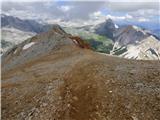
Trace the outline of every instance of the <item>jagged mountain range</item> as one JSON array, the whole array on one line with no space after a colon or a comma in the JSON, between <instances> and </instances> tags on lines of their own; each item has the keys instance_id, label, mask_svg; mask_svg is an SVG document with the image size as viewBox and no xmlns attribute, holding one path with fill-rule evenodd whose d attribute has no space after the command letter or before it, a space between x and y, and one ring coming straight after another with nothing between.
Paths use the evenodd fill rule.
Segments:
<instances>
[{"instance_id":1,"label":"jagged mountain range","mask_svg":"<svg viewBox=\"0 0 160 120\"><path fill-rule=\"evenodd\" d=\"M158 37L153 34L149 31L145 29L143 29L137 26L131 25L123 26L119 26L115 24L114 23L111 19L109 19L105 21L107 22L94 26L87 26L74 29L72 27L69 31L67 28L67 32L72 33L70 34L78 35L85 39L96 51L114 55L118 55L118 56L130 59L134 59L153 60L158 60L159 58L160 51L159 50L160 46L160 42Z\"/></svg>"},{"instance_id":2,"label":"jagged mountain range","mask_svg":"<svg viewBox=\"0 0 160 120\"><path fill-rule=\"evenodd\" d=\"M73 35L80 36L86 42L91 45L92 49L98 52L100 52L113 55L117 55L121 57L132 59L140 59L151 60L155 60L159 59L160 52L159 49L160 45L159 40L160 39L147 30L141 28L133 25L121 26L116 25L111 19L107 19L105 22L97 25L92 25L77 27L64 27L63 29L67 32ZM44 25L32 20L22 20L18 18L11 16L1 15L2 17L2 37L3 41L9 42L11 44L2 45L2 51L5 51L12 46L21 42L28 38L33 36L36 34L47 31L54 25ZM135 50L138 48L137 53Z\"/></svg>"},{"instance_id":3,"label":"jagged mountain range","mask_svg":"<svg viewBox=\"0 0 160 120\"><path fill-rule=\"evenodd\" d=\"M34 20L22 20L16 17L10 16L4 15L6 14L1 14L1 27L4 28L2 27L14 28L22 31L35 33L39 33L48 31L51 27L50 25L44 25L39 23Z\"/></svg>"},{"instance_id":4,"label":"jagged mountain range","mask_svg":"<svg viewBox=\"0 0 160 120\"><path fill-rule=\"evenodd\" d=\"M158 60L160 59L159 57L160 53L160 42L159 38L154 35L153 35L149 32L139 27L135 26L128 26L121 28L117 29L117 31L114 38L115 42L113 49L113 51L119 52L124 50L125 49L127 51L120 53L120 56L122 56L126 58L140 59L151 60L155 59ZM154 54L155 53L157 54Z\"/></svg>"}]
</instances>

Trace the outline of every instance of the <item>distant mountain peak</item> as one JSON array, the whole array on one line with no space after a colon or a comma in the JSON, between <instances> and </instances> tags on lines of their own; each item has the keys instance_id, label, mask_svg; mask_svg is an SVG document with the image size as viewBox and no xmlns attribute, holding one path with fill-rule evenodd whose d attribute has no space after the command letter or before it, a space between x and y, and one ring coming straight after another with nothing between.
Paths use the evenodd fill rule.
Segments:
<instances>
[{"instance_id":1,"label":"distant mountain peak","mask_svg":"<svg viewBox=\"0 0 160 120\"><path fill-rule=\"evenodd\" d=\"M102 35L109 37L109 38L113 39L114 32L115 32L118 27L113 21L113 20L109 18L110 19L105 19L107 20L103 23L99 24L96 28L96 33Z\"/></svg>"},{"instance_id":2,"label":"distant mountain peak","mask_svg":"<svg viewBox=\"0 0 160 120\"><path fill-rule=\"evenodd\" d=\"M51 26L49 25L44 25L39 23L39 22L32 20L27 20L29 19L23 20L17 17L5 15L6 14L1 14L1 25L2 29L4 27L12 28L12 27L22 31L29 32L39 33L44 32L49 30Z\"/></svg>"},{"instance_id":3,"label":"distant mountain peak","mask_svg":"<svg viewBox=\"0 0 160 120\"><path fill-rule=\"evenodd\" d=\"M112 19L108 18L110 19L106 19L105 23L106 27L111 27L109 28L115 29L115 24Z\"/></svg>"},{"instance_id":4,"label":"distant mountain peak","mask_svg":"<svg viewBox=\"0 0 160 120\"><path fill-rule=\"evenodd\" d=\"M111 18L107 18L105 22L108 23L106 22L110 23L114 23L112 19Z\"/></svg>"},{"instance_id":5,"label":"distant mountain peak","mask_svg":"<svg viewBox=\"0 0 160 120\"><path fill-rule=\"evenodd\" d=\"M54 32L56 32L62 34L68 34L57 24L53 24L55 25L52 25L51 31Z\"/></svg>"}]
</instances>

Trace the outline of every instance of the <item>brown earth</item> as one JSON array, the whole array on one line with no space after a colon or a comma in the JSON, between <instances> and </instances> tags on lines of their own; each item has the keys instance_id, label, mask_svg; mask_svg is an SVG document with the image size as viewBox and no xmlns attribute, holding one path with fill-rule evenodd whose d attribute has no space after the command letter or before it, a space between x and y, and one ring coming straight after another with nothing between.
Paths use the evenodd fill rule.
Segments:
<instances>
[{"instance_id":1,"label":"brown earth","mask_svg":"<svg viewBox=\"0 0 160 120\"><path fill-rule=\"evenodd\" d=\"M78 48L75 47L68 49L68 47L63 47L62 49L58 50L53 54L51 53L39 59L31 61L12 70L2 73L2 119L9 120L21 120L25 119L46 120L122 120L159 120L160 116L160 63L157 61L136 61L128 60L102 55L91 51Z\"/></svg>"},{"instance_id":2,"label":"brown earth","mask_svg":"<svg viewBox=\"0 0 160 120\"><path fill-rule=\"evenodd\" d=\"M160 61L141 61L129 60L97 53L90 50L81 48L71 44L63 45L60 48L33 59L31 59L22 64L16 65L10 68L4 69L9 62L4 62L2 66L2 119L5 120L160 120Z\"/></svg>"},{"instance_id":3,"label":"brown earth","mask_svg":"<svg viewBox=\"0 0 160 120\"><path fill-rule=\"evenodd\" d=\"M92 49L90 45L88 43L84 43L86 42L79 37L77 36L70 36L69 38L73 40L74 43L75 41L75 44L81 48Z\"/></svg>"}]
</instances>

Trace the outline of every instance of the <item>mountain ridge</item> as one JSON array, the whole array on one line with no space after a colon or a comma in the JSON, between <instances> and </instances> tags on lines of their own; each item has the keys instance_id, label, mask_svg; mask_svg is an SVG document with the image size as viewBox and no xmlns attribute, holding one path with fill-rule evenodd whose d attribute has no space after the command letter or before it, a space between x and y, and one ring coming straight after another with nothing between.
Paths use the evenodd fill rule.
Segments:
<instances>
[{"instance_id":1,"label":"mountain ridge","mask_svg":"<svg viewBox=\"0 0 160 120\"><path fill-rule=\"evenodd\" d=\"M45 32L50 29L50 26L49 25L45 25L41 24L34 20L24 20L17 18L19 17L8 16L4 14L1 14L1 27L11 27L27 32L31 32L38 33Z\"/></svg>"},{"instance_id":2,"label":"mountain ridge","mask_svg":"<svg viewBox=\"0 0 160 120\"><path fill-rule=\"evenodd\" d=\"M159 119L159 109L157 105L159 104L160 66L159 61L143 61L129 60L122 58L114 57L99 53L83 47L77 46L78 42L72 41L76 39L70 39L71 35L65 33L57 27L48 32L37 35L27 40L20 44L14 49L2 55L2 119L14 120L19 119L25 119L42 120L46 119L57 120L89 120L95 119L99 120L106 119L116 120L131 119Z\"/></svg>"},{"instance_id":3,"label":"mountain ridge","mask_svg":"<svg viewBox=\"0 0 160 120\"><path fill-rule=\"evenodd\" d=\"M160 52L158 46L154 45L150 43L152 45L145 44L144 42L140 42L145 40L147 40L146 41L153 38L154 43L160 44L156 41L160 39L150 32L135 25L119 26L116 25L113 20L109 19L108 18L105 22L97 25L91 25L79 27L71 28L64 28L64 31L69 33L82 39L83 39L84 43L88 43L92 49L98 52L100 52L108 54L120 56L129 59L135 59L154 60L158 60ZM26 21L30 21L31 20L20 20L19 18L15 18L11 16L5 16L4 14L4 18L8 18L8 17L14 19L14 21L21 21L19 22L11 22L11 25L8 22L8 26L2 27L2 36L3 40L13 44L7 44L3 47L1 51L2 53L6 51L9 48L23 41L28 38L33 36L37 33L32 33L32 30L29 29L30 32L24 32L27 28L32 28L32 24L27 24L27 25L31 27L27 27L26 29L24 25L23 27L25 28L24 31L21 31L15 28L11 28L12 24L17 23L13 26L20 26L20 29L23 24L26 26ZM58 26L56 24L50 25L45 25L31 21L28 23L35 23L37 24L33 25L36 29L40 30L38 33L42 31L44 32L54 26L54 27ZM134 55L134 51L130 50L130 46L134 47L135 50L137 45L142 46L147 45L144 51L143 47L139 55ZM48 27L44 27L44 29L40 29L38 28L43 28L44 25ZM151 53L158 53L157 57L156 55ZM148 57L144 57L140 54L142 54L145 56L150 56ZM134 56L127 57L129 54ZM155 52L152 52L148 49L153 49L151 50ZM148 37L153 36L152 38ZM150 52L146 51L149 50ZM14 42L13 40L14 37ZM140 45L143 44L145 45Z\"/></svg>"}]
</instances>

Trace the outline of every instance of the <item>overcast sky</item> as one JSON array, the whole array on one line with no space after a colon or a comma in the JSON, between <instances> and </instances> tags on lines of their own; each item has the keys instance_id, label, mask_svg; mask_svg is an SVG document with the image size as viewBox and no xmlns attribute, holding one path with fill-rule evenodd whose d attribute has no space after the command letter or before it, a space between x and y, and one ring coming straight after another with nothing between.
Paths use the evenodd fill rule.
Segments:
<instances>
[{"instance_id":1,"label":"overcast sky","mask_svg":"<svg viewBox=\"0 0 160 120\"><path fill-rule=\"evenodd\" d=\"M117 0L107 0L103 1L103 0L96 1L92 0L92 3L91 1L77 0L47 0L1 0L2 4L2 13L8 13L12 15L17 15L25 17L31 16L32 17L37 16L45 18L59 19L68 20L88 20L92 19L93 20L110 18L114 20L115 21L119 21L119 22L123 21L134 22L144 23L148 22L157 23L159 22L160 13L160 9L159 7L160 5L159 0L139 0L138 2L134 2L131 0L118 0L120 2L116 2Z\"/></svg>"}]
</instances>

